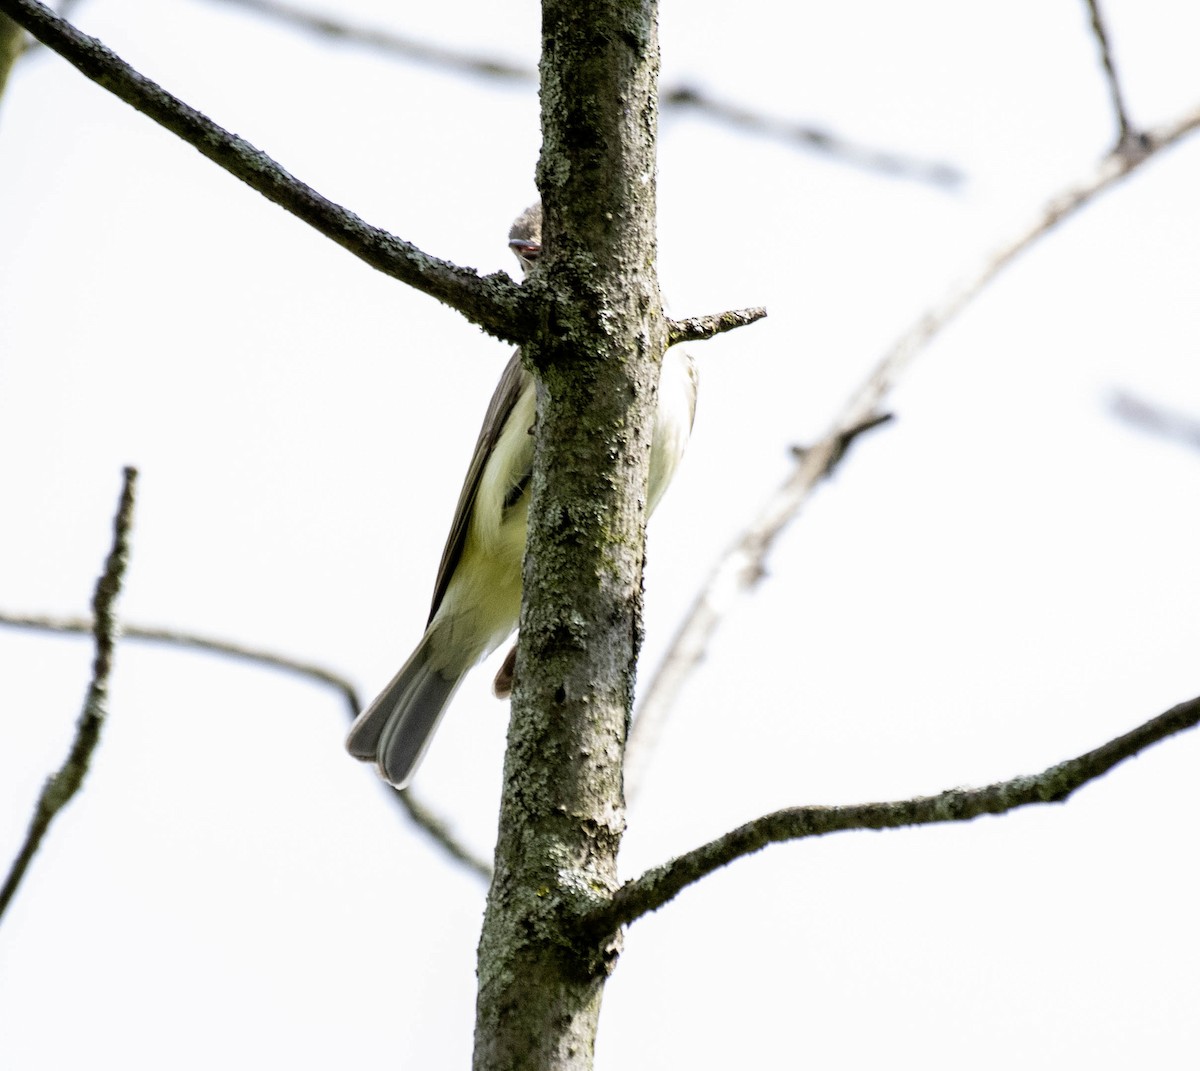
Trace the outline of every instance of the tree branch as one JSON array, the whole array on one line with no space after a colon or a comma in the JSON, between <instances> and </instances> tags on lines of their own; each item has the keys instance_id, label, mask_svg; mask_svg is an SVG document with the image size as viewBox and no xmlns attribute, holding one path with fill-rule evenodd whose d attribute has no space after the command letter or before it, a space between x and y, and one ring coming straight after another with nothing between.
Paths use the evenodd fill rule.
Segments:
<instances>
[{"instance_id":1,"label":"tree branch","mask_svg":"<svg viewBox=\"0 0 1200 1071\"><path fill-rule=\"evenodd\" d=\"M750 324L766 317L767 311L762 306L679 320L669 320L668 325L668 333L669 345L686 342L707 340L719 334Z\"/></svg>"},{"instance_id":2,"label":"tree branch","mask_svg":"<svg viewBox=\"0 0 1200 1071\"><path fill-rule=\"evenodd\" d=\"M343 697L352 721L362 707L356 688L343 676L316 664L225 640L178 630L125 624L121 629L122 639L170 645L233 658L300 676L332 688ZM381 785L415 824L452 858L486 881L491 875L490 865L472 853L456 838L446 820L438 816L408 789L397 790L381 781ZM41 615L21 615L0 611L0 625L58 633L87 633L93 630L92 620L84 618L60 618Z\"/></svg>"},{"instance_id":3,"label":"tree branch","mask_svg":"<svg viewBox=\"0 0 1200 1071\"><path fill-rule=\"evenodd\" d=\"M1102 66L1118 131L1118 137L1114 152L1135 154L1144 151L1144 137L1135 130L1130 123L1105 24L1099 5L1099 0L1086 0L1090 15L1091 28L1099 49Z\"/></svg>"},{"instance_id":4,"label":"tree branch","mask_svg":"<svg viewBox=\"0 0 1200 1071\"><path fill-rule=\"evenodd\" d=\"M81 787L106 716L108 684L112 666L117 629L114 608L128 561L137 471L126 467L117 513L114 520L113 542L102 573L97 582L93 596L95 652L90 682L70 750L61 768L47 780L38 799L25 839L0 890L0 918L4 914L53 820Z\"/></svg>"},{"instance_id":5,"label":"tree branch","mask_svg":"<svg viewBox=\"0 0 1200 1071\"><path fill-rule=\"evenodd\" d=\"M237 178L376 269L447 304L497 337L517 344L525 340L533 329L533 313L528 299L519 286L502 272L485 276L429 255L334 203L288 173L280 165L250 143L224 129L128 65L96 39L84 35L37 0L0 0L0 9L88 77L189 144Z\"/></svg>"},{"instance_id":6,"label":"tree branch","mask_svg":"<svg viewBox=\"0 0 1200 1071\"><path fill-rule=\"evenodd\" d=\"M1200 418L1191 414L1171 410L1122 391L1112 398L1111 407L1114 414L1126 423L1143 431L1176 442L1194 449L1200 449Z\"/></svg>"},{"instance_id":7,"label":"tree branch","mask_svg":"<svg viewBox=\"0 0 1200 1071\"><path fill-rule=\"evenodd\" d=\"M1106 156L1092 174L1053 197L1012 238L991 252L967 278L926 310L887 351L820 440L799 453L795 467L743 533L715 563L677 631L659 667L643 693L627 746L626 798L631 801L639 789L651 748L690 671L701 661L720 622L738 598L755 586L764 574L765 559L781 532L800 512L812 493L844 453L847 436L876 419L884 400L913 359L1018 256L1062 222L1160 152L1200 127L1199 105L1167 125L1144 135L1144 152L1134 155L1115 151Z\"/></svg>"},{"instance_id":8,"label":"tree branch","mask_svg":"<svg viewBox=\"0 0 1200 1071\"><path fill-rule=\"evenodd\" d=\"M683 889L729 863L771 844L853 830L874 830L970 820L985 814L1000 814L1031 804L1063 802L1075 791L1151 745L1196 726L1200 719L1200 697L1183 703L1094 750L1030 776L1021 776L975 789L954 788L933 796L899 801L842 806L813 806L784 809L758 818L621 886L604 908L595 912L588 921L600 932L609 932L663 906Z\"/></svg>"}]
</instances>

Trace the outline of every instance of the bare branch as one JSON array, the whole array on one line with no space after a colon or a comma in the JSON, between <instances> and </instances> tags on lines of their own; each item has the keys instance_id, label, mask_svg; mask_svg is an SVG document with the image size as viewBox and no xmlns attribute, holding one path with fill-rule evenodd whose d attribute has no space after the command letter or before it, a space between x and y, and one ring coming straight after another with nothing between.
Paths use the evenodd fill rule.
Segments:
<instances>
[{"instance_id":1,"label":"bare branch","mask_svg":"<svg viewBox=\"0 0 1200 1071\"><path fill-rule=\"evenodd\" d=\"M362 707L356 688L343 676L314 663L225 640L179 630L125 624L121 629L122 639L170 645L233 658L300 676L332 688L343 696L351 721ZM399 791L381 782L382 786L418 827L427 834L454 859L485 880L490 879L491 868L485 861L472 854L452 833L448 824L408 790ZM59 633L89 633L93 627L91 619L74 617L61 618L42 615L21 615L0 611L0 625Z\"/></svg>"},{"instance_id":2,"label":"bare branch","mask_svg":"<svg viewBox=\"0 0 1200 1071\"><path fill-rule=\"evenodd\" d=\"M729 863L771 844L852 830L874 830L970 820L985 814L1001 814L1030 804L1064 802L1072 793L1151 745L1196 726L1200 719L1200 697L1183 703L1094 750L1030 776L1021 776L976 789L954 788L933 796L899 801L841 806L815 806L791 808L765 815L623 885L604 908L594 913L590 920L601 932L609 932L663 906L684 888Z\"/></svg>"},{"instance_id":3,"label":"bare branch","mask_svg":"<svg viewBox=\"0 0 1200 1071\"><path fill-rule=\"evenodd\" d=\"M447 304L497 337L516 343L525 341L533 329L533 316L521 288L502 272L484 276L432 256L335 204L287 172L261 150L219 126L132 68L97 40L83 34L36 0L0 0L0 9L88 77L181 138L231 174L376 269Z\"/></svg>"},{"instance_id":4,"label":"bare branch","mask_svg":"<svg viewBox=\"0 0 1200 1071\"><path fill-rule=\"evenodd\" d=\"M1172 410L1144 400L1126 392L1119 392L1112 398L1111 407L1115 415L1127 423L1144 431L1182 444L1194 449L1200 449L1200 417Z\"/></svg>"},{"instance_id":5,"label":"bare branch","mask_svg":"<svg viewBox=\"0 0 1200 1071\"><path fill-rule=\"evenodd\" d=\"M717 335L752 323L766 317L767 311L763 306L745 309L728 311L723 313L669 321L668 331L669 345L686 342L707 340Z\"/></svg>"},{"instance_id":6,"label":"bare branch","mask_svg":"<svg viewBox=\"0 0 1200 1071\"><path fill-rule=\"evenodd\" d=\"M627 746L626 797L631 800L636 794L649 759L642 753L649 750L691 670L703 657L720 621L740 596L750 590L764 574L764 561L778 535L800 512L809 497L842 455L847 435L877 416L884 400L912 360L1018 256L1063 221L1154 156L1200 127L1200 109L1197 105L1171 124L1146 134L1144 154L1110 153L1090 176L1053 197L1010 240L991 252L969 276L923 313L882 357L869 376L852 396L825 436L799 455L795 468L743 533L715 563L673 639L660 666L642 696Z\"/></svg>"},{"instance_id":7,"label":"bare branch","mask_svg":"<svg viewBox=\"0 0 1200 1071\"><path fill-rule=\"evenodd\" d=\"M97 582L93 597L95 652L91 678L72 744L61 768L46 781L38 800L23 844L14 860L0 893L0 918L7 908L54 818L81 787L106 716L107 694L117 632L114 605L120 590L128 560L137 473L134 468L126 468L117 512L114 521L113 541L102 573Z\"/></svg>"},{"instance_id":8,"label":"bare branch","mask_svg":"<svg viewBox=\"0 0 1200 1071\"><path fill-rule=\"evenodd\" d=\"M228 3L280 21L334 41L360 46L417 62L473 76L536 84L537 72L533 68L515 64L496 58L447 49L387 31L355 25L346 21L273 0L222 0Z\"/></svg>"},{"instance_id":9,"label":"bare branch","mask_svg":"<svg viewBox=\"0 0 1200 1071\"><path fill-rule=\"evenodd\" d=\"M1140 153L1145 149L1143 136L1136 132L1130 123L1105 24L1099 5L1099 0L1087 0L1092 30L1097 42L1114 115L1118 129L1118 139L1114 151L1120 153Z\"/></svg>"},{"instance_id":10,"label":"bare branch","mask_svg":"<svg viewBox=\"0 0 1200 1071\"><path fill-rule=\"evenodd\" d=\"M741 130L758 133L821 153L847 165L892 177L917 180L945 188L956 188L963 180L962 172L947 163L920 160L897 153L858 145L826 130L791 120L773 117L712 97L691 86L681 86L663 94L663 107L689 108Z\"/></svg>"}]
</instances>

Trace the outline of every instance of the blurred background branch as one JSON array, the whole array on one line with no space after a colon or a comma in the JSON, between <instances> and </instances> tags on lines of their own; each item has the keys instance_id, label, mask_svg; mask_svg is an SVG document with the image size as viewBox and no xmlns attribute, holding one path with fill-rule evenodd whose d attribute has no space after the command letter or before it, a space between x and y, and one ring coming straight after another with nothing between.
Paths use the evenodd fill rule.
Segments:
<instances>
[{"instance_id":1,"label":"blurred background branch","mask_svg":"<svg viewBox=\"0 0 1200 1071\"><path fill-rule=\"evenodd\" d=\"M1126 391L1117 391L1112 398L1110 404L1113 414L1127 424L1140 430L1200 451L1200 417L1165 407L1138 397Z\"/></svg>"},{"instance_id":2,"label":"blurred background branch","mask_svg":"<svg viewBox=\"0 0 1200 1071\"><path fill-rule=\"evenodd\" d=\"M281 23L293 29L309 32L333 44L346 44L365 48L396 58L436 67L456 73L488 79L536 85L538 73L532 68L498 58L462 50L445 48L391 31L357 25L337 17L320 13L276 0L218 0L225 4L242 8Z\"/></svg>"},{"instance_id":3,"label":"blurred background branch","mask_svg":"<svg viewBox=\"0 0 1200 1071\"><path fill-rule=\"evenodd\" d=\"M665 112L686 110L750 134L761 135L828 158L836 162L876 173L882 177L910 179L951 190L964 180L961 170L947 163L921 159L898 152L860 145L834 132L810 124L772 116L719 99L694 86L684 85L662 90L659 107ZM224 4L239 7L330 41L363 47L392 57L441 68L449 72L536 87L537 70L501 58L443 47L392 32L367 27L276 0L218 0Z\"/></svg>"},{"instance_id":4,"label":"blurred background branch","mask_svg":"<svg viewBox=\"0 0 1200 1071\"><path fill-rule=\"evenodd\" d=\"M966 178L959 168L944 162L919 159L899 152L862 145L822 127L770 115L720 99L693 86L681 86L663 91L662 106L664 110L692 111L712 121L722 123L747 134L755 134L824 156L836 162L885 177L916 180L948 190L956 189Z\"/></svg>"}]
</instances>

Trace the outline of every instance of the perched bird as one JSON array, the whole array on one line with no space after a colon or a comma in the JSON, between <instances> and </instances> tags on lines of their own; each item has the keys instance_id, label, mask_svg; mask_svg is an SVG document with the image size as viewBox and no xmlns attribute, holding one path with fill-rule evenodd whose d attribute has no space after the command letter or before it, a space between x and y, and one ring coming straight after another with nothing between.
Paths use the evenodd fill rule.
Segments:
<instances>
[{"instance_id":1,"label":"perched bird","mask_svg":"<svg viewBox=\"0 0 1200 1071\"><path fill-rule=\"evenodd\" d=\"M355 758L375 762L382 777L399 789L409 783L449 702L468 671L502 645L516 627L519 617L530 481L534 452L535 383L523 366L519 349L510 359L491 400L459 498L437 576L427 628L416 649L383 691L356 719L347 738L347 749ZM670 349L663 359L649 471L648 510L654 510L683 455L694 417L697 377L691 358L678 349ZM541 204L534 204L517 218L509 234L509 244L527 275L541 254ZM512 689L512 655L496 679L496 693L503 697Z\"/></svg>"}]
</instances>

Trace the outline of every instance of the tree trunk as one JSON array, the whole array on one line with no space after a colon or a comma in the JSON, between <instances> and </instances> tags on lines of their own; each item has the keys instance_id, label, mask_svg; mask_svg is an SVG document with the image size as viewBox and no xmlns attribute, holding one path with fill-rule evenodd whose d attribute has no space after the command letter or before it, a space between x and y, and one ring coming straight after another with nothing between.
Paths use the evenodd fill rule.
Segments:
<instances>
[{"instance_id":1,"label":"tree trunk","mask_svg":"<svg viewBox=\"0 0 1200 1071\"><path fill-rule=\"evenodd\" d=\"M602 988L619 952L619 934L587 932L581 916L606 902L617 885L617 854L624 825L622 764L641 629L641 596L646 488L657 379L667 337L655 271L655 157L658 57L655 4L612 0L581 5L574 0L543 0L542 149L537 178L544 205L543 257L528 283L541 308L541 334L524 352L539 381L536 443L519 649L493 880L481 939L474 1067L479 1071L591 1068Z\"/></svg>"}]
</instances>

